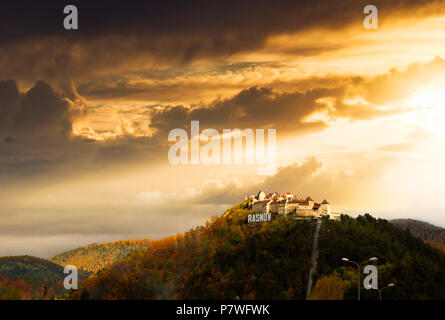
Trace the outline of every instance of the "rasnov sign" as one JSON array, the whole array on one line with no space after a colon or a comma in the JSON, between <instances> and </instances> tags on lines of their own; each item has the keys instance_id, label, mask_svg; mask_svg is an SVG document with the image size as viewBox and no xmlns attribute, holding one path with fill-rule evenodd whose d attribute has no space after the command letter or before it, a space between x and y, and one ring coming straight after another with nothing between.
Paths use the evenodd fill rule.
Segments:
<instances>
[{"instance_id":1,"label":"rasnov sign","mask_svg":"<svg viewBox=\"0 0 445 320\"><path fill-rule=\"evenodd\" d=\"M259 222L269 222L271 219L271 213L266 213L262 214L252 214L248 215L248 223Z\"/></svg>"}]
</instances>

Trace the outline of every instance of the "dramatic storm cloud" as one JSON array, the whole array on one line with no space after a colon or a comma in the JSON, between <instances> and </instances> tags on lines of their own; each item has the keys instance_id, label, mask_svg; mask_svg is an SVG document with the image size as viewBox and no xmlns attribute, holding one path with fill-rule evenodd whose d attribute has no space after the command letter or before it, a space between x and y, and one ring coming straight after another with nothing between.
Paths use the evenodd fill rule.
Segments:
<instances>
[{"instance_id":1,"label":"dramatic storm cloud","mask_svg":"<svg viewBox=\"0 0 445 320\"><path fill-rule=\"evenodd\" d=\"M271 2L266 0L246 1L168 1L134 1L131 5L118 1L74 1L70 3L79 6L79 30L68 32L62 28L64 3L56 4L50 1L15 1L4 5L0 17L0 37L2 41L0 52L0 74L4 77L19 77L35 79L41 77L62 79L68 77L79 78L91 73L98 74L112 70L123 71L127 69L138 70L142 66L151 68L160 63L186 63L201 59L219 59L243 52L253 51L262 47L267 39L275 35L299 32L315 29L338 29L354 24L361 25L365 2L352 0L333 2L320 0L302 1L283 0ZM443 9L440 1L404 0L379 0L372 3L381 9L381 15L387 19L393 16L439 15ZM312 55L332 48L314 42L309 48L305 46L299 51L292 54Z\"/></svg>"},{"instance_id":2,"label":"dramatic storm cloud","mask_svg":"<svg viewBox=\"0 0 445 320\"><path fill-rule=\"evenodd\" d=\"M82 115L86 110L85 105L75 105L75 101L70 100L68 97L63 97L59 95L46 83L42 81L37 82L34 87L29 90L24 94L19 93L16 82L12 80L0 81L0 114L1 122L0 131L3 136L3 141L9 143L22 140L32 140L36 143L43 143L51 141L67 139L71 135L73 119Z\"/></svg>"}]
</instances>

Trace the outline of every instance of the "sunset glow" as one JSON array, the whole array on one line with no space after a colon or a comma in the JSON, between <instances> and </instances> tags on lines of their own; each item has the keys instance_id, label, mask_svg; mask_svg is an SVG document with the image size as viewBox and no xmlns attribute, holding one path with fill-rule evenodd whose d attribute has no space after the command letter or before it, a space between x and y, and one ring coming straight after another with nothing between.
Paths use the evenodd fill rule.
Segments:
<instances>
[{"instance_id":1,"label":"sunset glow","mask_svg":"<svg viewBox=\"0 0 445 320\"><path fill-rule=\"evenodd\" d=\"M120 6L82 17L78 31L67 31L60 26L60 8L35 8L34 13L17 11L18 18L3 17L1 21L4 39L0 48L0 111L1 165L0 255L28 253L47 257L66 248L92 243L141 237L158 238L182 232L202 223L259 190L290 192L304 198L310 196L331 201L333 210L354 215L367 212L387 219L399 217L416 218L445 226L445 203L443 199L445 144L445 8L440 1L380 1L378 30L366 30L363 24L363 6L356 1L320 2L314 14L312 6L289 1L274 5L261 2L250 7L237 2L215 4L207 3L199 10L184 3L174 12L161 1L152 8L140 3L141 9L129 15ZM187 148L192 146L191 121L200 121L200 130L212 129L222 135L223 129L277 129L277 171L266 175L258 175L257 164L172 164L168 158L169 149L174 143L167 138L172 129L183 129L187 134ZM83 12L95 12L95 6L86 4ZM24 21L39 21L32 29ZM43 24L47 16L55 19Z\"/></svg>"}]
</instances>

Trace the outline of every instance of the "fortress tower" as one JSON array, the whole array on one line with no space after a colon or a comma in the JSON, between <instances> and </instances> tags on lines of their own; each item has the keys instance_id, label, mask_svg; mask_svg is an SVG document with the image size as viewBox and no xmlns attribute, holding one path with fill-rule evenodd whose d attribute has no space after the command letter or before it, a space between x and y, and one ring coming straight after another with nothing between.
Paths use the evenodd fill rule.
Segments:
<instances>
[{"instance_id":1,"label":"fortress tower","mask_svg":"<svg viewBox=\"0 0 445 320\"><path fill-rule=\"evenodd\" d=\"M329 203L326 199L321 203L319 211L320 209L321 211L321 215L326 215L330 216L331 214L331 208Z\"/></svg>"}]
</instances>

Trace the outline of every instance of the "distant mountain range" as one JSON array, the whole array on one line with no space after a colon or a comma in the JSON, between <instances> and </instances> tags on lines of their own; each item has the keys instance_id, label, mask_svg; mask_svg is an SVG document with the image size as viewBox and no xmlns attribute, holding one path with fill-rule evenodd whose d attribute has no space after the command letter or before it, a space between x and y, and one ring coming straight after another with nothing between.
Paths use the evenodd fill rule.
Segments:
<instances>
[{"instance_id":1,"label":"distant mountain range","mask_svg":"<svg viewBox=\"0 0 445 320\"><path fill-rule=\"evenodd\" d=\"M64 266L73 265L79 269L79 280L81 281L90 275L126 256L137 251L148 247L152 241L148 239L141 239L139 240L128 240L118 241L100 244L94 244L64 252L53 257L48 260L30 256L9 256L0 258L0 299L49 299L59 297L67 296L68 292L63 287L63 280L66 275L63 272Z\"/></svg>"},{"instance_id":2,"label":"distant mountain range","mask_svg":"<svg viewBox=\"0 0 445 320\"><path fill-rule=\"evenodd\" d=\"M47 260L29 256L9 256L0 258L0 299L12 299L16 298L31 299L43 299L62 295L63 287L63 267Z\"/></svg>"},{"instance_id":3,"label":"distant mountain range","mask_svg":"<svg viewBox=\"0 0 445 320\"><path fill-rule=\"evenodd\" d=\"M95 273L104 267L112 264L116 261L134 252L148 247L152 242L152 240L146 239L139 239L137 240L124 240L98 244L94 244L70 250L57 255L49 259L51 261L62 266L73 265L79 269L91 273Z\"/></svg>"},{"instance_id":4,"label":"distant mountain range","mask_svg":"<svg viewBox=\"0 0 445 320\"><path fill-rule=\"evenodd\" d=\"M440 227L435 226L426 222L412 219L394 219L389 221L399 227L405 230L409 230L413 235L427 242L433 246L444 251L445 253L445 229Z\"/></svg>"}]
</instances>

